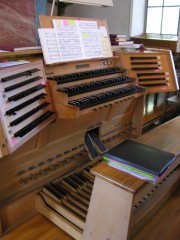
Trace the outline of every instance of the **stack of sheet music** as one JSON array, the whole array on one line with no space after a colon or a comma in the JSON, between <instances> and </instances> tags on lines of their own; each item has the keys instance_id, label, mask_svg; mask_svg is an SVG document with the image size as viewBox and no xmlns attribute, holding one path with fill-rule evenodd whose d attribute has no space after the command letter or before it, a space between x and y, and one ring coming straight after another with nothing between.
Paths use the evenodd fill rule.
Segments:
<instances>
[{"instance_id":1,"label":"stack of sheet music","mask_svg":"<svg viewBox=\"0 0 180 240\"><path fill-rule=\"evenodd\" d=\"M134 42L129 40L127 35L115 34L109 34L110 39L111 43L111 46L120 46L133 45Z\"/></svg>"},{"instance_id":2,"label":"stack of sheet music","mask_svg":"<svg viewBox=\"0 0 180 240\"><path fill-rule=\"evenodd\" d=\"M113 148L106 153L103 158L106 163L110 166L120 170L128 173L139 178L152 182L154 184L162 178L163 174L168 168L176 158L174 154L143 144L128 139Z\"/></svg>"}]
</instances>

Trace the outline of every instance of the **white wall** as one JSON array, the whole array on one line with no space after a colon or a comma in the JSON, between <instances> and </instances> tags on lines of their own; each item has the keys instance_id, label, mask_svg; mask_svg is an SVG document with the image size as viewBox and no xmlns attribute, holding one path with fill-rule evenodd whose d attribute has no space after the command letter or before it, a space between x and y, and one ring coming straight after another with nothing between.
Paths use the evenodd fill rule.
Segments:
<instances>
[{"instance_id":1,"label":"white wall","mask_svg":"<svg viewBox=\"0 0 180 240\"><path fill-rule=\"evenodd\" d=\"M178 34L178 38L177 47L176 51L179 53L180 53L180 26L179 24Z\"/></svg>"},{"instance_id":2,"label":"white wall","mask_svg":"<svg viewBox=\"0 0 180 240\"><path fill-rule=\"evenodd\" d=\"M77 17L93 18L106 19L107 21L109 32L112 33L126 34L130 36L138 35L139 34L143 33L144 29L144 25L145 15L144 13L146 0L113 0L113 7L103 7L87 6L78 4L74 4L67 7L65 13L66 16ZM47 15L50 15L50 11L51 5L47 3ZM55 8L54 15L56 14L56 10Z\"/></svg>"},{"instance_id":3,"label":"white wall","mask_svg":"<svg viewBox=\"0 0 180 240\"><path fill-rule=\"evenodd\" d=\"M105 19L107 20L108 28L110 33L116 33L125 34L129 35L130 25L131 2L131 0L113 0L113 7L102 7L88 6L76 4L71 5L67 7L66 12L66 16L84 17L91 18L96 18Z\"/></svg>"},{"instance_id":4,"label":"white wall","mask_svg":"<svg viewBox=\"0 0 180 240\"><path fill-rule=\"evenodd\" d=\"M133 0L131 5L130 24L130 36L134 36L139 35L145 32L145 28L146 16L145 11L146 13L146 7L147 1L145 0Z\"/></svg>"}]
</instances>

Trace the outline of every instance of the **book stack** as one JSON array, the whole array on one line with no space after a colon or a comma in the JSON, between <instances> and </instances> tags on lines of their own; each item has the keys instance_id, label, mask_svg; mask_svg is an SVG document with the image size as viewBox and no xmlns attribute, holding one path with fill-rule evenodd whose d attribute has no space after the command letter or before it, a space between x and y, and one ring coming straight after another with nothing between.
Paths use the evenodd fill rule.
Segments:
<instances>
[{"instance_id":1,"label":"book stack","mask_svg":"<svg viewBox=\"0 0 180 240\"><path fill-rule=\"evenodd\" d=\"M128 41L128 37L127 35L113 34L109 34L111 43L111 46L120 46L133 45L134 42L129 40Z\"/></svg>"},{"instance_id":2,"label":"book stack","mask_svg":"<svg viewBox=\"0 0 180 240\"><path fill-rule=\"evenodd\" d=\"M123 142L110 150L105 154L103 158L104 162L110 166L120 170L128 173L134 176L150 182L155 184L165 176L163 175L176 158L174 154L143 144L132 140L127 139Z\"/></svg>"}]
</instances>

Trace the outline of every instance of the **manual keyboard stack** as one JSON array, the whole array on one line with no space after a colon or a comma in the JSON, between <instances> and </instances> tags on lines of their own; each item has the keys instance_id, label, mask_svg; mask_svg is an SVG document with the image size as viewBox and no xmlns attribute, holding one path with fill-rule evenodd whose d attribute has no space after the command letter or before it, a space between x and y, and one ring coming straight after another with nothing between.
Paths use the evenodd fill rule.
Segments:
<instances>
[{"instance_id":1,"label":"manual keyboard stack","mask_svg":"<svg viewBox=\"0 0 180 240\"><path fill-rule=\"evenodd\" d=\"M78 71L70 73L65 72L63 67L59 66L56 70L62 74L55 74L54 76L48 77L50 87L55 106L57 111L60 118L77 118L85 114L90 113L103 107L109 107L118 102L123 101L129 98L136 96L136 94L140 94L145 90L137 85L135 78L128 77L125 69L118 67L115 60L103 65L103 61L97 60L91 63L92 66L88 66L91 64L84 64L87 65L87 71ZM88 70L93 68L95 70Z\"/></svg>"}]
</instances>

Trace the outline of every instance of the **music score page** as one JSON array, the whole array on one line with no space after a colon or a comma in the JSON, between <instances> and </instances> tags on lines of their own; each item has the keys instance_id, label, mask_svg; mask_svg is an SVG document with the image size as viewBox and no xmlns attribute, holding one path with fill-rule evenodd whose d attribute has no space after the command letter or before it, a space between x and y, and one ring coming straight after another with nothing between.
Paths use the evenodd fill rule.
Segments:
<instances>
[{"instance_id":1,"label":"music score page","mask_svg":"<svg viewBox=\"0 0 180 240\"><path fill-rule=\"evenodd\" d=\"M65 62L69 61L90 59L106 57L112 57L112 52L108 36L107 31L105 27L98 27L97 22L95 21L76 20L66 19L54 19L52 20L54 28L44 28L38 29L40 39L44 57L46 64L51 64L59 62Z\"/></svg>"}]
</instances>

